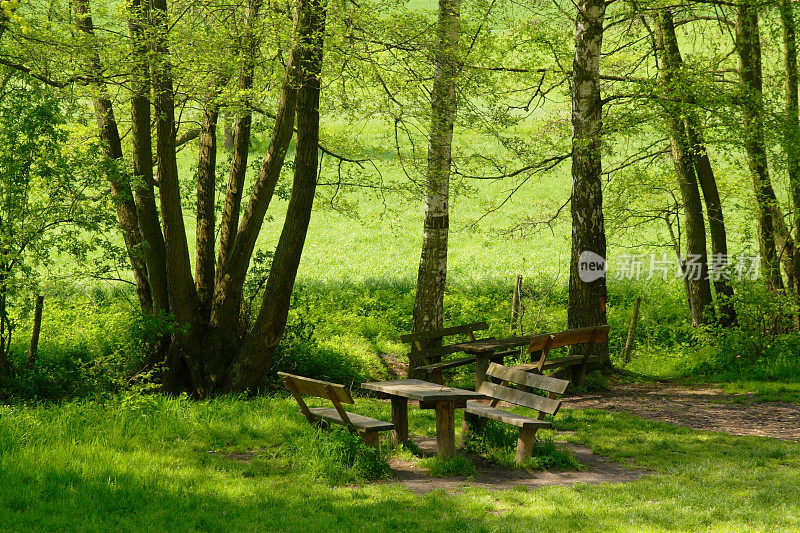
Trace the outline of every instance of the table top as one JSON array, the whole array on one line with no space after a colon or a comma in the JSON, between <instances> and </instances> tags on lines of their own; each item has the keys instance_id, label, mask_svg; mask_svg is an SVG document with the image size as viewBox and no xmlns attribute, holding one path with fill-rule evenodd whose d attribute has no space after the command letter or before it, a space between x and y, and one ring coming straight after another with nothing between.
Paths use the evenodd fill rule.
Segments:
<instances>
[{"instance_id":1,"label":"table top","mask_svg":"<svg viewBox=\"0 0 800 533\"><path fill-rule=\"evenodd\" d=\"M472 391L445 386L414 379L400 380L381 382L373 382L363 383L361 388L395 396L404 397L413 400L424 402L453 401L476 399L485 398L482 394Z\"/></svg>"},{"instance_id":2,"label":"table top","mask_svg":"<svg viewBox=\"0 0 800 533\"><path fill-rule=\"evenodd\" d=\"M484 339L462 343L454 345L460 348L466 353L477 354L490 353L500 349L506 349L528 345L534 336L523 336L521 337L512 337L504 339L498 339L494 338Z\"/></svg>"}]
</instances>

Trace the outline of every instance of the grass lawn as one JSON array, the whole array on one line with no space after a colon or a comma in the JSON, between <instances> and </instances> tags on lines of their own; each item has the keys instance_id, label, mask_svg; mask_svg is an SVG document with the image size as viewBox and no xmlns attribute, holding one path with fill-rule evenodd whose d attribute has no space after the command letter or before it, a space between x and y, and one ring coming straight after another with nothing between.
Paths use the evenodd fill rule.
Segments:
<instances>
[{"instance_id":1,"label":"grass lawn","mask_svg":"<svg viewBox=\"0 0 800 533\"><path fill-rule=\"evenodd\" d=\"M295 402L285 398L225 399L196 403L181 399L132 395L99 403L86 400L54 406L0 407L0 524L3 530L158 530L181 531L278 530L289 531L513 531L524 530L549 531L798 530L800 522L800 444L763 438L739 437L689 430L620 414L597 411L561 411L556 428L573 431L567 438L588 445L596 452L649 470L653 473L628 484L539 488L529 491L492 492L470 488L454 495L438 491L419 497L397 484L358 484L355 469L342 465L330 435L313 430L297 413ZM434 429L433 413L412 408L409 413L412 433L430 434ZM360 397L354 411L389 419L389 404ZM339 479L343 486L331 486L330 479Z\"/></svg>"}]
</instances>

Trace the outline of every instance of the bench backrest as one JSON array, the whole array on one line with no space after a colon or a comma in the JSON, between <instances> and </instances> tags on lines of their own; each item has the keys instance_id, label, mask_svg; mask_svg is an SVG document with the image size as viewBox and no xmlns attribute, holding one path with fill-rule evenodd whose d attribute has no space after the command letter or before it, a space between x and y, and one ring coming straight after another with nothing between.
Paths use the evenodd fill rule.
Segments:
<instances>
[{"instance_id":1,"label":"bench backrest","mask_svg":"<svg viewBox=\"0 0 800 533\"><path fill-rule=\"evenodd\" d=\"M511 368L492 362L486 372L486 376L499 380L500 384L493 383L487 379L481 383L478 392L493 399L492 406L496 405L500 401L504 401L536 410L543 414L555 415L560 407L561 401L556 399L556 395L563 394L569 384L568 381L537 374L530 373L523 370ZM536 389L549 393L547 398L523 390L507 387L511 383L524 387Z\"/></svg>"},{"instance_id":2,"label":"bench backrest","mask_svg":"<svg viewBox=\"0 0 800 533\"><path fill-rule=\"evenodd\" d=\"M531 339L528 348L528 353L534 355L540 355L539 360L539 365L543 364L550 350L563 347L577 345L586 345L586 352L584 355L592 355L594 345L597 343L607 342L610 328L607 324L601 326L573 329L551 334L546 334L535 336Z\"/></svg>"},{"instance_id":3,"label":"bench backrest","mask_svg":"<svg viewBox=\"0 0 800 533\"><path fill-rule=\"evenodd\" d=\"M466 335L471 342L475 340L474 331L488 330L489 326L485 321L481 322L471 323L434 330L429 330L406 334L400 336L401 342L411 344L411 349L409 355L409 359L413 361L423 360L434 357L439 357L460 351L460 349L451 345L439 346L426 349L424 345L426 341L457 335Z\"/></svg>"},{"instance_id":4,"label":"bench backrest","mask_svg":"<svg viewBox=\"0 0 800 533\"><path fill-rule=\"evenodd\" d=\"M607 341L610 328L607 324L603 326L591 327L567 330L557 333L534 336L531 340L529 345L528 352L531 353L543 350L552 349L579 344L590 344Z\"/></svg>"},{"instance_id":5,"label":"bench backrest","mask_svg":"<svg viewBox=\"0 0 800 533\"><path fill-rule=\"evenodd\" d=\"M278 371L278 375L286 388L290 391L300 407L302 414L312 423L316 422L316 418L313 416L302 398L302 394L322 398L331 401L342 419L345 425L352 426L348 416L340 404L354 404L354 401L348 389L343 385L314 379Z\"/></svg>"}]
</instances>

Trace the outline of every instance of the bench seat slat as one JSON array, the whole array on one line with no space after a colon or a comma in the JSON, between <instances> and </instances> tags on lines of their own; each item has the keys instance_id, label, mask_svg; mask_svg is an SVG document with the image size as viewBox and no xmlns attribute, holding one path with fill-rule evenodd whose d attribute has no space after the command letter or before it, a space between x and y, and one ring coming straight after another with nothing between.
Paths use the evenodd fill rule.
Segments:
<instances>
[{"instance_id":1,"label":"bench seat slat","mask_svg":"<svg viewBox=\"0 0 800 533\"><path fill-rule=\"evenodd\" d=\"M394 424L371 418L354 413L346 412L353 426L358 429L367 432L390 430L394 429ZM312 415L328 422L345 425L335 408L318 407L309 409Z\"/></svg>"},{"instance_id":2,"label":"bench seat slat","mask_svg":"<svg viewBox=\"0 0 800 533\"><path fill-rule=\"evenodd\" d=\"M552 427L549 421L540 420L522 415L516 414L473 401L468 401L466 405L465 412L506 423L522 428L537 427L535 428Z\"/></svg>"}]
</instances>

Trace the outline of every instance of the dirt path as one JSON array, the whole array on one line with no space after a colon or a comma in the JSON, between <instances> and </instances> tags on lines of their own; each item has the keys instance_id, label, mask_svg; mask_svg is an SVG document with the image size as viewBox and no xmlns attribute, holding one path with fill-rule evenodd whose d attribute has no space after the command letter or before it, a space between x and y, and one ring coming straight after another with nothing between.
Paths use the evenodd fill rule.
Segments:
<instances>
[{"instance_id":1,"label":"dirt path","mask_svg":"<svg viewBox=\"0 0 800 533\"><path fill-rule=\"evenodd\" d=\"M785 440L800 441L800 404L783 402L750 402L747 395L724 394L720 388L699 385L690 387L663 383L629 384L618 383L612 386L612 390L596 393L588 393L580 396L564 399L563 408L593 408L614 411L624 411L643 418L667 422L695 429L726 432L735 435L767 436Z\"/></svg>"},{"instance_id":2,"label":"dirt path","mask_svg":"<svg viewBox=\"0 0 800 533\"><path fill-rule=\"evenodd\" d=\"M388 483L400 483L413 492L421 494L440 489L450 492L457 492L467 487L476 487L491 490L510 490L518 487L533 488L541 486L561 486L582 483L618 483L632 481L647 472L626 467L607 458L593 454L588 447L567 443L560 443L559 446L569 450L572 454L586 469L578 471L544 471L531 473L521 469L512 470L492 464L478 455L461 451L473 461L477 470L477 476L470 478L457 476L444 478L436 478L428 475L424 469L418 467L413 463L396 458L390 459L394 479ZM436 438L413 437L412 439L425 455L431 456L436 453Z\"/></svg>"}]
</instances>

